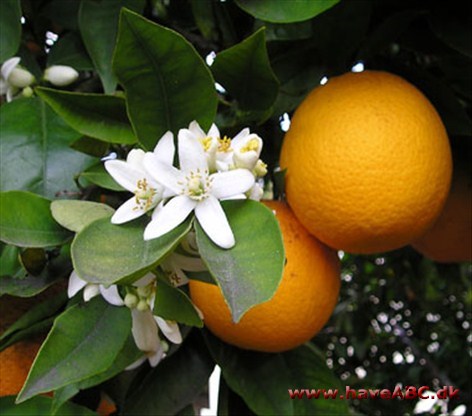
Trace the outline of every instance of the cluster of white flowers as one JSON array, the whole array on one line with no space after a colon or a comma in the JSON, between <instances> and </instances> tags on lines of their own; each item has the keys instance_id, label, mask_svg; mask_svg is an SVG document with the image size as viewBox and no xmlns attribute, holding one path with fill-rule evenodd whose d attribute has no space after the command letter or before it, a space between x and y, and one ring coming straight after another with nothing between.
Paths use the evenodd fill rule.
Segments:
<instances>
[{"instance_id":1,"label":"cluster of white flowers","mask_svg":"<svg viewBox=\"0 0 472 416\"><path fill-rule=\"evenodd\" d=\"M0 88L0 95L5 95L8 103L15 98L22 96L33 96L33 91L31 87L36 81L35 77L26 69L20 66L20 57L12 57L3 63L1 67ZM79 74L74 68L62 65L53 65L45 70L43 79L55 86L63 87L71 84L77 80Z\"/></svg>"},{"instance_id":2,"label":"cluster of white flowers","mask_svg":"<svg viewBox=\"0 0 472 416\"><path fill-rule=\"evenodd\" d=\"M181 129L178 134L178 152L180 169L174 166L175 149L173 133L168 132L160 139L153 152L145 152L139 149L131 150L125 161L117 160L106 160L105 167L115 181L135 195L118 208L112 218L113 223L120 224L134 219L152 210L152 218L144 232L144 240L150 240L161 236L178 226L193 212L201 227L212 241L222 248L228 249L234 246L235 242L233 233L219 201L227 199L241 199L248 198L260 200L263 193L262 178L267 172L267 167L260 158L263 142L259 136L250 132L248 128L244 129L232 139L222 136L214 123L206 134L197 122L193 121L187 129Z\"/></svg>"}]
</instances>

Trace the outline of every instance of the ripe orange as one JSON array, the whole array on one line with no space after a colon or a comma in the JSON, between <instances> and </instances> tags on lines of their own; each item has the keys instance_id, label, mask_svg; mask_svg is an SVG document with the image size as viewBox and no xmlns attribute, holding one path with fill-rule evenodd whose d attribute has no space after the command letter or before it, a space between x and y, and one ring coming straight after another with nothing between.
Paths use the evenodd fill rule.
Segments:
<instances>
[{"instance_id":1,"label":"ripe orange","mask_svg":"<svg viewBox=\"0 0 472 416\"><path fill-rule=\"evenodd\" d=\"M41 345L41 342L25 341L20 341L0 352L0 396L17 395L21 389L25 381L34 359Z\"/></svg>"},{"instance_id":2,"label":"ripe orange","mask_svg":"<svg viewBox=\"0 0 472 416\"><path fill-rule=\"evenodd\" d=\"M441 214L432 228L413 244L414 248L427 257L438 262L459 262L472 260L472 181L470 168L468 160L464 161L456 160L455 164L451 188L448 198Z\"/></svg>"},{"instance_id":3,"label":"ripe orange","mask_svg":"<svg viewBox=\"0 0 472 416\"><path fill-rule=\"evenodd\" d=\"M280 223L286 254L286 263L282 280L273 298L250 309L237 324L233 323L229 309L218 286L194 280L190 280L190 289L191 299L203 313L205 324L211 332L228 343L242 348L267 352L278 352L291 349L311 339L324 325L331 315L337 301L340 287L340 267L336 252L327 247L309 234L296 218L286 204L274 201L264 203L274 211Z\"/></svg>"},{"instance_id":4,"label":"ripe orange","mask_svg":"<svg viewBox=\"0 0 472 416\"><path fill-rule=\"evenodd\" d=\"M281 154L281 167L287 169L286 182L287 199L296 216L311 233L333 248L355 253L372 253L392 250L410 243L423 234L437 218L445 202L450 185L452 164L449 141L441 119L427 98L411 84L396 75L377 71L365 71L361 73L349 73L329 79L328 83L313 90L297 109L283 143Z\"/></svg>"}]
</instances>

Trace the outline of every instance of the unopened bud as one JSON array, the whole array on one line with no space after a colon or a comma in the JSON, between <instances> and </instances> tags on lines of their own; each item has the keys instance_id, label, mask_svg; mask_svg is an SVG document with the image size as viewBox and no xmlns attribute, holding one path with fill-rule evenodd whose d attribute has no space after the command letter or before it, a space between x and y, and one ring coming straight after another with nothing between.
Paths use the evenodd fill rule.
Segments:
<instances>
[{"instance_id":1,"label":"unopened bud","mask_svg":"<svg viewBox=\"0 0 472 416\"><path fill-rule=\"evenodd\" d=\"M125 305L129 308L132 309L138 306L139 299L135 294L131 293L127 293L124 300Z\"/></svg>"},{"instance_id":2,"label":"unopened bud","mask_svg":"<svg viewBox=\"0 0 472 416\"><path fill-rule=\"evenodd\" d=\"M28 86L22 90L22 95L27 98L29 98L33 96L34 92L32 88Z\"/></svg>"},{"instance_id":3,"label":"unopened bud","mask_svg":"<svg viewBox=\"0 0 472 416\"><path fill-rule=\"evenodd\" d=\"M258 177L262 177L266 175L267 173L267 164L265 163L260 159L256 162L256 164L254 168L254 174Z\"/></svg>"},{"instance_id":4,"label":"unopened bud","mask_svg":"<svg viewBox=\"0 0 472 416\"><path fill-rule=\"evenodd\" d=\"M70 85L78 79L79 73L73 68L69 66L59 65L53 65L45 70L44 75L44 79L52 84L56 86L62 87Z\"/></svg>"},{"instance_id":5,"label":"unopened bud","mask_svg":"<svg viewBox=\"0 0 472 416\"><path fill-rule=\"evenodd\" d=\"M34 83L35 77L28 71L24 69L19 67L15 67L10 73L8 77L7 81L11 86L22 89L27 87Z\"/></svg>"},{"instance_id":6,"label":"unopened bud","mask_svg":"<svg viewBox=\"0 0 472 416\"><path fill-rule=\"evenodd\" d=\"M149 309L149 306L145 299L140 299L136 307L139 311L143 312Z\"/></svg>"}]
</instances>

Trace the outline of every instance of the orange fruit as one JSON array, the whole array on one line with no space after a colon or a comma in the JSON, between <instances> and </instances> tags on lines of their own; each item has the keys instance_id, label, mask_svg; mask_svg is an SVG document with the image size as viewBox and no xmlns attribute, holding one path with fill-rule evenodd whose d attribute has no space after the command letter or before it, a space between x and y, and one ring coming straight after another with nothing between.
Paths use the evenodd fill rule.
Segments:
<instances>
[{"instance_id":1,"label":"orange fruit","mask_svg":"<svg viewBox=\"0 0 472 416\"><path fill-rule=\"evenodd\" d=\"M17 395L21 389L25 381L31 366L38 351L41 345L41 342L25 341L20 341L0 352L0 396Z\"/></svg>"},{"instance_id":2,"label":"orange fruit","mask_svg":"<svg viewBox=\"0 0 472 416\"><path fill-rule=\"evenodd\" d=\"M286 262L282 279L273 298L252 308L236 324L232 320L230 311L218 286L195 280L189 282L191 299L203 313L205 324L212 333L228 343L242 348L266 352L278 352L291 349L309 340L320 331L330 317L337 302L340 286L340 264L336 253L309 234L296 218L288 206L282 202L266 201L265 205L274 210L281 228L286 254Z\"/></svg>"},{"instance_id":3,"label":"orange fruit","mask_svg":"<svg viewBox=\"0 0 472 416\"><path fill-rule=\"evenodd\" d=\"M448 194L452 171L451 151L446 131L438 114L426 97L415 86L395 75L378 71L366 71L359 73L349 73L329 79L328 84L315 88L296 110L282 146L280 163L282 168L286 168L286 194L289 204L300 221L312 234L333 248L363 254L387 251L401 247L417 239L431 226L440 213Z\"/></svg>"},{"instance_id":4,"label":"orange fruit","mask_svg":"<svg viewBox=\"0 0 472 416\"><path fill-rule=\"evenodd\" d=\"M455 164L451 188L450 192L443 210L440 216L431 229L427 231L424 235L412 244L415 249L427 257L438 262L460 262L472 260L472 181L470 167L467 161L458 161Z\"/></svg>"}]
</instances>

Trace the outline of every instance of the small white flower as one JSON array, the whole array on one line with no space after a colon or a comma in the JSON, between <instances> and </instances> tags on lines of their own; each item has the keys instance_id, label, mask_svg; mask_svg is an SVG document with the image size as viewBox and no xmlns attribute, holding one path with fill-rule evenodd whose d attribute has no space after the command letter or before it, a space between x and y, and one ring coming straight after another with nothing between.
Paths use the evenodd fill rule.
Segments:
<instances>
[{"instance_id":1,"label":"small white flower","mask_svg":"<svg viewBox=\"0 0 472 416\"><path fill-rule=\"evenodd\" d=\"M105 161L105 168L118 184L129 191L134 193L134 196L120 206L111 218L111 222L115 224L119 224L127 222L139 217L157 206L164 196L164 187L147 172L144 168L143 161L145 157L145 152L140 149L134 149L129 152L126 161L118 160L109 160ZM171 132L167 132L162 138L156 146L153 153L157 159L165 162L172 163L174 154L173 136Z\"/></svg>"},{"instance_id":2,"label":"small white flower","mask_svg":"<svg viewBox=\"0 0 472 416\"><path fill-rule=\"evenodd\" d=\"M20 67L19 64L21 59L18 57L12 57L3 63L0 70L1 74L0 91L1 95L6 95L7 102L10 102L17 94L21 89L26 88L33 84L35 80L34 76L28 71Z\"/></svg>"},{"instance_id":3,"label":"small white flower","mask_svg":"<svg viewBox=\"0 0 472 416\"><path fill-rule=\"evenodd\" d=\"M262 139L256 134L250 132L248 128L245 128L232 139L231 145L234 150L234 163L237 168L243 168L251 170L255 168L261 154L263 143Z\"/></svg>"},{"instance_id":4,"label":"small white flower","mask_svg":"<svg viewBox=\"0 0 472 416\"><path fill-rule=\"evenodd\" d=\"M162 160L154 153L147 153L144 158L144 164L146 169L155 179L160 181L175 197L165 204L153 218L146 228L144 235L145 240L156 238L172 230L184 221L193 210L202 228L213 242L223 248L230 248L234 246L235 242L233 234L219 200L243 193L250 189L254 183L254 175L246 169L237 169L226 172L209 173L207 157L201 144L188 135L178 133L180 170Z\"/></svg>"},{"instance_id":5,"label":"small white flower","mask_svg":"<svg viewBox=\"0 0 472 416\"><path fill-rule=\"evenodd\" d=\"M69 66L61 65L53 65L45 70L44 75L44 79L52 84L56 86L62 87L70 85L78 79L79 73L73 68Z\"/></svg>"},{"instance_id":6,"label":"small white flower","mask_svg":"<svg viewBox=\"0 0 472 416\"><path fill-rule=\"evenodd\" d=\"M77 294L80 290L84 289L83 293L83 297L84 301L88 301L99 294L109 303L116 306L123 306L124 303L119 294L118 289L116 285L112 285L108 287L101 285L85 282L87 281L82 280L74 270L71 274L69 278L67 293L69 298L71 298Z\"/></svg>"}]
</instances>

